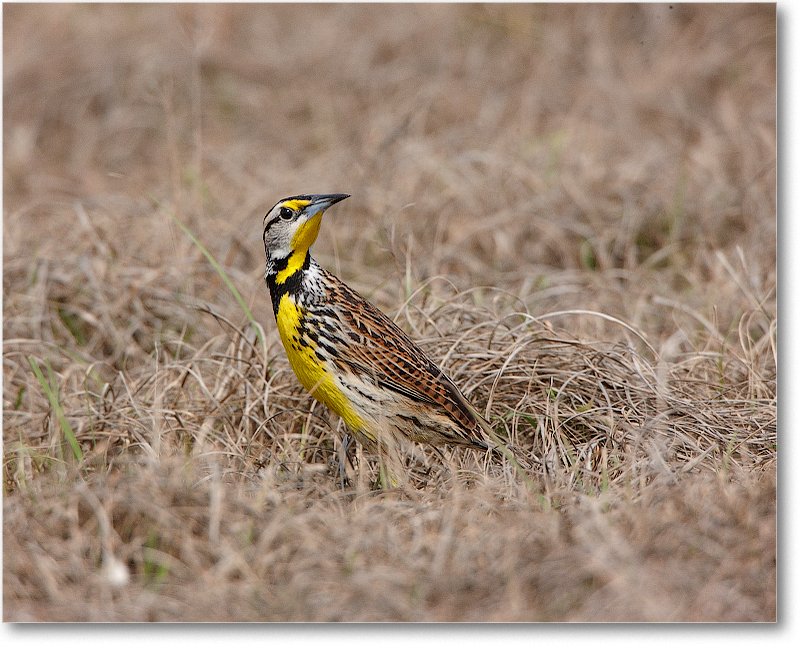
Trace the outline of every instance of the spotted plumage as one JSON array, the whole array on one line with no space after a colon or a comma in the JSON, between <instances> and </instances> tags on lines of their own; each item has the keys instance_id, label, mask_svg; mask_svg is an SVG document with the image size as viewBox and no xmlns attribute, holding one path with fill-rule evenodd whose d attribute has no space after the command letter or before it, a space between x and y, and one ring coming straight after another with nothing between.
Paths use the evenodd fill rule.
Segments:
<instances>
[{"instance_id":1,"label":"spotted plumage","mask_svg":"<svg viewBox=\"0 0 800 646\"><path fill-rule=\"evenodd\" d=\"M308 251L318 235L322 214L329 207L349 196L342 194L327 195L301 195L280 200L264 218L264 239L267 262L265 278L270 291L279 333L291 365L300 382L316 398L342 417L351 432L371 450L384 450L396 443L409 440L436 445L450 444L485 449L491 446L488 423L465 398L458 388L395 323L374 306L313 260Z\"/></svg>"}]
</instances>

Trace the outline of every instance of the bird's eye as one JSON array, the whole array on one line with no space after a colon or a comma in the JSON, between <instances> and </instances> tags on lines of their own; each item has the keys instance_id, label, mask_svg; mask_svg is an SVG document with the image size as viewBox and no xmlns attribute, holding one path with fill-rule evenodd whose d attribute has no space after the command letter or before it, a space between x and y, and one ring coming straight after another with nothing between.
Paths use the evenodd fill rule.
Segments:
<instances>
[{"instance_id":1,"label":"bird's eye","mask_svg":"<svg viewBox=\"0 0 800 646\"><path fill-rule=\"evenodd\" d=\"M280 218L284 220L291 220L294 215L293 211L287 207L281 207L279 214Z\"/></svg>"}]
</instances>

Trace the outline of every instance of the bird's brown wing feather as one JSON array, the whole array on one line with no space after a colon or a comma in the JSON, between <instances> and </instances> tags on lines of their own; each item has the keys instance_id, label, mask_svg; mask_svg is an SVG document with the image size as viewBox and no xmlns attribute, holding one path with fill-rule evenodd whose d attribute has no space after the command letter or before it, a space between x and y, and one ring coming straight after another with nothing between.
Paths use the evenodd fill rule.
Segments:
<instances>
[{"instance_id":1,"label":"bird's brown wing feather","mask_svg":"<svg viewBox=\"0 0 800 646\"><path fill-rule=\"evenodd\" d=\"M378 385L389 388L411 400L435 406L445 413L463 429L465 441L483 443L479 429L489 425L467 400L455 385L400 328L379 310L346 285L331 275L333 280L327 287L335 292L329 303L341 302L342 306L335 308L335 313L342 326L341 333L349 336L352 343L347 343L345 352L340 353L339 359L355 372L372 377Z\"/></svg>"}]
</instances>

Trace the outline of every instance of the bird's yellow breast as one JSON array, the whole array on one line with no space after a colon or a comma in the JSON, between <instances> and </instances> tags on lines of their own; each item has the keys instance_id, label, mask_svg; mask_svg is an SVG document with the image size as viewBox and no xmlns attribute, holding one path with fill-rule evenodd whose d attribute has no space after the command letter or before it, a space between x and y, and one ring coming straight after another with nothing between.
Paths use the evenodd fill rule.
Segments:
<instances>
[{"instance_id":1,"label":"bird's yellow breast","mask_svg":"<svg viewBox=\"0 0 800 646\"><path fill-rule=\"evenodd\" d=\"M357 431L364 429L364 423L350 404L346 396L338 386L336 380L327 367L315 354L315 344L307 337L301 341L300 325L305 313L289 294L284 294L281 298L276 314L277 327L291 366L301 384L317 399L341 417L352 430Z\"/></svg>"}]
</instances>

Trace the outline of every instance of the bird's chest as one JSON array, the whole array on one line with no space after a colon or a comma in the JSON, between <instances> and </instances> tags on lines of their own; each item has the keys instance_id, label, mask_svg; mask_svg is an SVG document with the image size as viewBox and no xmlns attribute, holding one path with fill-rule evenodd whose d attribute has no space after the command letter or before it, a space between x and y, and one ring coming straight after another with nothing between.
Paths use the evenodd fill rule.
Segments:
<instances>
[{"instance_id":1,"label":"bird's chest","mask_svg":"<svg viewBox=\"0 0 800 646\"><path fill-rule=\"evenodd\" d=\"M326 351L320 346L320 329L322 321L319 317L303 305L303 301L297 299L289 293L280 297L276 311L276 319L279 333L291 366L301 384L317 399L343 418L345 422L351 429L358 430L364 426L363 421L352 405L347 394L343 390L335 369L330 363Z\"/></svg>"},{"instance_id":2,"label":"bird's chest","mask_svg":"<svg viewBox=\"0 0 800 646\"><path fill-rule=\"evenodd\" d=\"M321 384L317 384L327 375L327 370L323 360L317 350L317 338L314 330L315 326L307 308L301 300L290 294L282 294L276 310L276 320L279 333L290 363L299 380L306 389L310 390L315 387L319 388Z\"/></svg>"}]
</instances>

